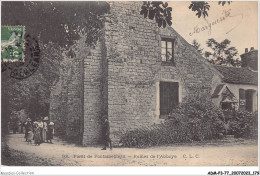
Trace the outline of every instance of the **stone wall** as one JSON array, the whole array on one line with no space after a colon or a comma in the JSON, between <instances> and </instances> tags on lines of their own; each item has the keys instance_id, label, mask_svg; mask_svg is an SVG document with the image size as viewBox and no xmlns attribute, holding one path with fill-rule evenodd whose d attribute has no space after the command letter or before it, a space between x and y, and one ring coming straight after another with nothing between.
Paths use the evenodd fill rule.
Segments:
<instances>
[{"instance_id":1,"label":"stone wall","mask_svg":"<svg viewBox=\"0 0 260 176\"><path fill-rule=\"evenodd\" d=\"M106 82L107 74L106 51L104 43L104 37L100 37L100 39L96 46L91 49L89 53L84 60L84 128L83 141L83 145L87 145L96 144L102 143L103 139L102 126L102 120L107 114L107 80Z\"/></svg>"},{"instance_id":2,"label":"stone wall","mask_svg":"<svg viewBox=\"0 0 260 176\"><path fill-rule=\"evenodd\" d=\"M204 94L210 98L213 74L218 72L210 66L184 39L171 28L159 29L154 20L145 19L139 14L142 2L112 2L111 5L110 23L106 23L105 34L108 64L108 116L110 123L111 139L117 144L119 141L121 131L132 130L130 129L138 128L160 122L159 115L159 81L179 82L179 102L188 95L197 94L197 93ZM160 52L161 54L160 41L162 36L174 39L174 52L175 66L162 66Z\"/></svg>"}]
</instances>

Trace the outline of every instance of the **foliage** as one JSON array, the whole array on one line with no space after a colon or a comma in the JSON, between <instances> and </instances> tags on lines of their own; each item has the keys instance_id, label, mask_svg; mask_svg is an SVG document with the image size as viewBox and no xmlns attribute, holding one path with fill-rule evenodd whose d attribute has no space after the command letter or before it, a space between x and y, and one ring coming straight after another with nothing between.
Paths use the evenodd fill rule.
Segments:
<instances>
[{"instance_id":1,"label":"foliage","mask_svg":"<svg viewBox=\"0 0 260 176\"><path fill-rule=\"evenodd\" d=\"M189 9L193 10L192 11L196 12L196 17L197 15L199 19L203 14L204 19L207 15L208 17L208 12L210 9L210 4L209 6L208 2L204 1L192 1L189 7ZM218 4L219 5L221 4L223 7L226 3L230 4L232 2L230 1L219 1Z\"/></svg>"},{"instance_id":2,"label":"foliage","mask_svg":"<svg viewBox=\"0 0 260 176\"><path fill-rule=\"evenodd\" d=\"M211 140L220 137L220 134L224 132L223 120L224 118L222 111L216 107L210 102L205 98L201 96L193 96L195 97L188 98L185 103L181 103L177 108L173 110L169 117L164 123L160 124L156 124L148 128L141 128L129 131L123 133L121 137L121 142L123 146L128 147L148 147L158 145L170 144L183 142L188 143L194 141L198 141Z\"/></svg>"},{"instance_id":3,"label":"foliage","mask_svg":"<svg viewBox=\"0 0 260 176\"><path fill-rule=\"evenodd\" d=\"M210 101L210 97L205 96L201 95L196 95L188 97L187 97L184 103L179 104L177 108L173 110L169 117L176 120L176 121L180 121L192 124L200 124L202 125L201 129L207 130L203 132L198 138L202 138L202 139L206 138L208 139L217 138L219 134L219 133L223 133L224 128L223 127L224 115L222 111L222 110L217 107Z\"/></svg>"},{"instance_id":4,"label":"foliage","mask_svg":"<svg viewBox=\"0 0 260 176\"><path fill-rule=\"evenodd\" d=\"M170 7L168 7L168 3L166 1L165 3L161 1L144 1L142 6L141 9L142 9L140 12L141 15L144 15L144 18L148 18L147 17L152 20L155 18L156 22L157 22L159 27L163 26L165 28L167 23L170 27L172 24L172 18L171 14L172 8Z\"/></svg>"},{"instance_id":5,"label":"foliage","mask_svg":"<svg viewBox=\"0 0 260 176\"><path fill-rule=\"evenodd\" d=\"M210 9L210 5L207 2L203 1L192 1L189 7L190 10L191 8L191 10L196 12L197 10L196 17L197 15L199 19L201 16L202 15L203 15L205 19L206 15L207 17L208 15L207 9L208 10Z\"/></svg>"},{"instance_id":6,"label":"foliage","mask_svg":"<svg viewBox=\"0 0 260 176\"><path fill-rule=\"evenodd\" d=\"M230 6L231 1L218 1L218 5L222 5L223 7L227 2Z\"/></svg>"},{"instance_id":7,"label":"foliage","mask_svg":"<svg viewBox=\"0 0 260 176\"><path fill-rule=\"evenodd\" d=\"M144 15L144 18L148 18L147 17L152 20L154 20L154 17L159 27L163 26L164 29L168 23L169 26L173 25L172 24L172 14L171 16L172 8L170 7L168 7L168 3L167 2L159 1L144 1L140 12L141 15ZM191 3L189 7L192 11L196 12L196 17L197 15L199 19L203 14L204 19L207 15L208 17L208 12L210 9L210 5L205 1L191 1ZM226 3L230 4L232 2L228 1L219 1L218 4L219 5L221 4L223 7Z\"/></svg>"},{"instance_id":8,"label":"foliage","mask_svg":"<svg viewBox=\"0 0 260 176\"><path fill-rule=\"evenodd\" d=\"M238 54L238 52L236 48L232 46L230 48L230 45L231 41L230 41L227 39L226 39L219 43L215 39L211 38L206 42L206 43L208 47L212 49L213 52L205 52L205 57L212 63L218 65L225 65L237 67L241 65L241 61L237 58L235 58Z\"/></svg>"},{"instance_id":9,"label":"foliage","mask_svg":"<svg viewBox=\"0 0 260 176\"><path fill-rule=\"evenodd\" d=\"M2 72L2 118L2 124L7 124L7 123L14 112L23 110L27 117L29 117L33 120L43 116L48 116L50 96L50 88L57 79L58 81L60 72L58 68L64 56L62 55L63 51L59 49L59 47L53 44L49 44L44 46L42 44L41 60L39 69L35 73L29 77L25 79L18 80L10 77L8 71ZM6 131L5 125L3 125L3 130ZM16 117L19 115L15 115Z\"/></svg>"},{"instance_id":10,"label":"foliage","mask_svg":"<svg viewBox=\"0 0 260 176\"><path fill-rule=\"evenodd\" d=\"M235 137L250 138L257 138L258 132L258 113L256 112L254 113L246 111L236 111L233 117L230 122L230 126L231 134L235 135Z\"/></svg>"},{"instance_id":11,"label":"foliage","mask_svg":"<svg viewBox=\"0 0 260 176\"><path fill-rule=\"evenodd\" d=\"M35 38L39 41L41 52L41 57L39 69L30 77L22 80L17 80L10 77L8 71L2 68L2 120L2 128L3 132L7 130L6 125L10 119L12 113L24 109L26 114L34 120L39 117L48 115L50 95L50 89L52 85L60 79L60 75L68 74L68 68L71 64L72 58L75 58L75 53L77 49L73 48L79 39L85 34L85 46L91 46L98 40L103 23L105 13L109 12L109 5L105 2L20 2L2 2L2 25L22 25L26 26L26 33Z\"/></svg>"},{"instance_id":12,"label":"foliage","mask_svg":"<svg viewBox=\"0 0 260 176\"><path fill-rule=\"evenodd\" d=\"M22 25L26 26L26 33L32 35L30 36L39 37L41 41L45 44L51 42L58 44L60 46L71 46L80 38L80 34L83 33L87 34L86 44L91 45L97 41L99 36L99 31L103 26L103 15L109 11L109 4L105 2L61 2L54 1L50 2L2 2L2 25ZM9 13L14 12L16 13Z\"/></svg>"},{"instance_id":13,"label":"foliage","mask_svg":"<svg viewBox=\"0 0 260 176\"><path fill-rule=\"evenodd\" d=\"M194 40L192 41L192 45L202 56L203 52L203 48L202 50L201 45L196 41L198 40Z\"/></svg>"}]
</instances>

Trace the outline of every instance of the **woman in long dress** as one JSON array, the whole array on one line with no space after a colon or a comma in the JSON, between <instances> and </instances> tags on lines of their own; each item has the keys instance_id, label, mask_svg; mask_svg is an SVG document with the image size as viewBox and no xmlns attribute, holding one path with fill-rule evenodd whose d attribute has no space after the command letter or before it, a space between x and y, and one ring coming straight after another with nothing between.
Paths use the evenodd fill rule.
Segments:
<instances>
[{"instance_id":1,"label":"woman in long dress","mask_svg":"<svg viewBox=\"0 0 260 176\"><path fill-rule=\"evenodd\" d=\"M54 132L54 123L52 122L50 122L47 127L47 139L46 137L48 143L49 142L49 140L52 145L52 141Z\"/></svg>"},{"instance_id":2,"label":"woman in long dress","mask_svg":"<svg viewBox=\"0 0 260 176\"><path fill-rule=\"evenodd\" d=\"M28 141L28 135L29 131L33 131L33 126L30 118L27 118L26 122L24 123L25 129L25 137L27 143Z\"/></svg>"},{"instance_id":3,"label":"woman in long dress","mask_svg":"<svg viewBox=\"0 0 260 176\"><path fill-rule=\"evenodd\" d=\"M44 117L42 121L43 121L42 137L42 142L46 143L44 142L46 142L47 132L48 119L49 121L48 116L47 116L45 117Z\"/></svg>"},{"instance_id":4,"label":"woman in long dress","mask_svg":"<svg viewBox=\"0 0 260 176\"><path fill-rule=\"evenodd\" d=\"M33 136L33 131L28 131L27 138L27 140L28 144L32 144Z\"/></svg>"},{"instance_id":5,"label":"woman in long dress","mask_svg":"<svg viewBox=\"0 0 260 176\"><path fill-rule=\"evenodd\" d=\"M44 142L46 142L46 137L47 133L46 135L47 131L47 124L44 120L43 122L43 126L42 133L42 142L46 143Z\"/></svg>"},{"instance_id":6,"label":"woman in long dress","mask_svg":"<svg viewBox=\"0 0 260 176\"><path fill-rule=\"evenodd\" d=\"M40 138L42 144L43 142L43 123L41 119L38 119L37 123L39 128L40 128Z\"/></svg>"},{"instance_id":7,"label":"woman in long dress","mask_svg":"<svg viewBox=\"0 0 260 176\"><path fill-rule=\"evenodd\" d=\"M34 141L35 145L40 145L41 143L41 129L37 123L35 124L34 137Z\"/></svg>"}]
</instances>

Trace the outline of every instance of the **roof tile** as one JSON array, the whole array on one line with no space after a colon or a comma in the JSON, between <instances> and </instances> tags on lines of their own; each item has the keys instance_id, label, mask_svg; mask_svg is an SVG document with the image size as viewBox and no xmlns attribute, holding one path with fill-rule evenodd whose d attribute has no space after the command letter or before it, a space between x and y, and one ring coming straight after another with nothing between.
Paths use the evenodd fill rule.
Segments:
<instances>
[{"instance_id":1,"label":"roof tile","mask_svg":"<svg viewBox=\"0 0 260 176\"><path fill-rule=\"evenodd\" d=\"M246 67L232 67L215 65L215 67L223 76L223 81L227 83L242 84L258 85L258 72L253 71Z\"/></svg>"}]
</instances>

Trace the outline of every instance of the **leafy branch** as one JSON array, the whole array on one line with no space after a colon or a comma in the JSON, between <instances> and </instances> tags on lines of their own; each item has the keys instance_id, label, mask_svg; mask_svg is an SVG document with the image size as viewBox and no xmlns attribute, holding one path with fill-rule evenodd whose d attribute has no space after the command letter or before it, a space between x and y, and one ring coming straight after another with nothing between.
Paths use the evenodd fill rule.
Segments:
<instances>
[{"instance_id":1,"label":"leafy branch","mask_svg":"<svg viewBox=\"0 0 260 176\"><path fill-rule=\"evenodd\" d=\"M197 15L199 19L203 14L204 19L207 15L208 17L208 12L210 9L210 4L209 6L208 2L204 1L192 1L189 7L189 9L190 9L195 12L196 12L196 17ZM231 1L219 1L218 4L219 5L225 6L223 5L228 4L230 5Z\"/></svg>"},{"instance_id":2,"label":"leafy branch","mask_svg":"<svg viewBox=\"0 0 260 176\"><path fill-rule=\"evenodd\" d=\"M168 7L168 3L166 2L164 3L160 1L144 1L143 4L141 8L140 14L144 16L144 18L148 18L147 17L152 20L155 18L156 22L157 22L158 26L159 27L163 26L165 28L167 23L170 27L172 24L172 18L171 14L172 8L170 7Z\"/></svg>"},{"instance_id":3,"label":"leafy branch","mask_svg":"<svg viewBox=\"0 0 260 176\"><path fill-rule=\"evenodd\" d=\"M157 1L144 1L142 7L141 5L141 9L140 14L144 16L144 18L147 18L153 20L155 19L159 27L163 26L164 29L167 25L167 23L170 27L172 24L172 14L171 16L172 9L173 8L169 7L167 2ZM196 17L197 15L199 19L202 15L205 19L206 16L208 16L208 11L210 10L210 6L208 2L204 1L191 1L191 3L189 7L188 8L195 12L196 12ZM225 4L229 4L232 2L230 1L219 1L218 4L224 6Z\"/></svg>"},{"instance_id":4,"label":"leafy branch","mask_svg":"<svg viewBox=\"0 0 260 176\"><path fill-rule=\"evenodd\" d=\"M196 17L197 15L199 19L200 18L202 14L204 17L204 19L207 15L208 17L208 10L210 9L210 5L207 2L203 1L192 1L189 7L189 9L190 9L195 12L197 12L196 15Z\"/></svg>"}]
</instances>

